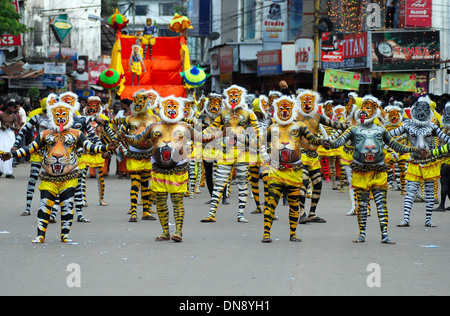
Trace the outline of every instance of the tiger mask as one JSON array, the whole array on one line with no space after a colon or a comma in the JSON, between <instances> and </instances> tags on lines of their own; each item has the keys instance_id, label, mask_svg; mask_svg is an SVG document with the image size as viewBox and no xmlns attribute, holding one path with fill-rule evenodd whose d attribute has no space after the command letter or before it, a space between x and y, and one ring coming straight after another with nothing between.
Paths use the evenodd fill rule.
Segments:
<instances>
[{"instance_id":1,"label":"tiger mask","mask_svg":"<svg viewBox=\"0 0 450 316\"><path fill-rule=\"evenodd\" d=\"M236 85L232 85L227 89L225 89L223 93L225 98L225 106L230 109L234 110L238 108L245 108L246 106L245 101L247 93L246 89L242 87Z\"/></svg>"}]
</instances>

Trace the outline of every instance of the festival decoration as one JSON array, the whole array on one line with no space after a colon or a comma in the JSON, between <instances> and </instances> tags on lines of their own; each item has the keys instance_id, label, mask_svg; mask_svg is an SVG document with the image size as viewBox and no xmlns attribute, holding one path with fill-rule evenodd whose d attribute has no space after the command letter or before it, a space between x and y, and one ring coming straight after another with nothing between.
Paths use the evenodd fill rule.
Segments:
<instances>
[{"instance_id":1,"label":"festival decoration","mask_svg":"<svg viewBox=\"0 0 450 316\"><path fill-rule=\"evenodd\" d=\"M170 30L178 33L182 33L187 29L192 29L191 22L189 18L185 16L181 16L180 14L176 13L175 14L173 18L169 23L169 28Z\"/></svg>"},{"instance_id":2,"label":"festival decoration","mask_svg":"<svg viewBox=\"0 0 450 316\"><path fill-rule=\"evenodd\" d=\"M122 77L116 70L110 68L105 70L100 74L99 81L98 81L101 86L106 89L111 90L117 88L120 84Z\"/></svg>"},{"instance_id":3,"label":"festival decoration","mask_svg":"<svg viewBox=\"0 0 450 316\"><path fill-rule=\"evenodd\" d=\"M180 73L181 77L184 79L186 86L190 88L194 88L202 86L206 81L207 77L208 78L209 74L206 74L204 70L198 65L193 67L189 69Z\"/></svg>"},{"instance_id":4,"label":"festival decoration","mask_svg":"<svg viewBox=\"0 0 450 316\"><path fill-rule=\"evenodd\" d=\"M108 25L115 29L116 31L120 31L126 27L127 27L129 21L120 13L119 13L118 9L116 9L114 14L109 17L108 20Z\"/></svg>"}]
</instances>

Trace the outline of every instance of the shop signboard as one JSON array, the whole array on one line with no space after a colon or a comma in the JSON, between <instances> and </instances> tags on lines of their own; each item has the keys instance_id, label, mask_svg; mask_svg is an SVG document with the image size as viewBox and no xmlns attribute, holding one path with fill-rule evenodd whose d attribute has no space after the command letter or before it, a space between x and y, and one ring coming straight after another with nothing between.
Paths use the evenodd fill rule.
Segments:
<instances>
[{"instance_id":1,"label":"shop signboard","mask_svg":"<svg viewBox=\"0 0 450 316\"><path fill-rule=\"evenodd\" d=\"M418 72L416 75L416 87L414 96L416 97L420 97L428 94L428 72Z\"/></svg>"},{"instance_id":2,"label":"shop signboard","mask_svg":"<svg viewBox=\"0 0 450 316\"><path fill-rule=\"evenodd\" d=\"M17 35L6 34L2 34L1 36L0 34L0 47L3 46L22 46L22 38L21 34ZM19 9L18 0L12 0L12 3L15 8L16 12L19 12Z\"/></svg>"},{"instance_id":3,"label":"shop signboard","mask_svg":"<svg viewBox=\"0 0 450 316\"><path fill-rule=\"evenodd\" d=\"M432 27L432 0L405 0L400 2L399 19L399 28L409 27L408 28L414 27L419 28L427 28Z\"/></svg>"},{"instance_id":4,"label":"shop signboard","mask_svg":"<svg viewBox=\"0 0 450 316\"><path fill-rule=\"evenodd\" d=\"M372 47L371 51L372 67L372 72L382 72L435 70L440 68L440 46L439 31L435 30L421 30L419 31L396 31L372 32Z\"/></svg>"},{"instance_id":5,"label":"shop signboard","mask_svg":"<svg viewBox=\"0 0 450 316\"><path fill-rule=\"evenodd\" d=\"M46 87L53 88L64 88L66 80L66 76L64 75L47 74L43 74L42 77L42 85Z\"/></svg>"},{"instance_id":6,"label":"shop signboard","mask_svg":"<svg viewBox=\"0 0 450 316\"><path fill-rule=\"evenodd\" d=\"M356 72L351 72L339 70L330 69L326 69L324 76L323 85L324 86L338 89L351 90L358 90L360 85L361 75Z\"/></svg>"},{"instance_id":7,"label":"shop signboard","mask_svg":"<svg viewBox=\"0 0 450 316\"><path fill-rule=\"evenodd\" d=\"M381 89L384 90L410 92L416 92L416 81L417 77L415 73L384 73L381 78Z\"/></svg>"},{"instance_id":8,"label":"shop signboard","mask_svg":"<svg viewBox=\"0 0 450 316\"><path fill-rule=\"evenodd\" d=\"M271 50L267 51L261 51L257 52L257 75L276 75L282 73L281 50Z\"/></svg>"},{"instance_id":9,"label":"shop signboard","mask_svg":"<svg viewBox=\"0 0 450 316\"><path fill-rule=\"evenodd\" d=\"M324 32L321 36L321 62L343 62L343 50L344 38L343 34L334 34L330 32Z\"/></svg>"},{"instance_id":10,"label":"shop signboard","mask_svg":"<svg viewBox=\"0 0 450 316\"><path fill-rule=\"evenodd\" d=\"M232 72L233 70L233 46L229 45L226 46L221 48L220 49L219 53L220 57L219 61L220 65L220 73L225 73Z\"/></svg>"},{"instance_id":11,"label":"shop signboard","mask_svg":"<svg viewBox=\"0 0 450 316\"><path fill-rule=\"evenodd\" d=\"M262 21L263 27L262 31L263 35L263 42L287 42L288 21L288 17L287 0L263 0Z\"/></svg>"},{"instance_id":12,"label":"shop signboard","mask_svg":"<svg viewBox=\"0 0 450 316\"><path fill-rule=\"evenodd\" d=\"M51 46L47 48L48 54L48 58L53 59L59 59L60 57L60 52L61 54L61 59L72 60L78 60L77 49L73 48L63 47L61 47L61 53L59 49L60 48L53 46Z\"/></svg>"},{"instance_id":13,"label":"shop signboard","mask_svg":"<svg viewBox=\"0 0 450 316\"><path fill-rule=\"evenodd\" d=\"M68 18L67 14L62 14L57 17L57 18L52 20L50 24L50 27L55 36L55 37L59 43L62 43L69 34L72 28L72 26L68 19Z\"/></svg>"},{"instance_id":14,"label":"shop signboard","mask_svg":"<svg viewBox=\"0 0 450 316\"><path fill-rule=\"evenodd\" d=\"M369 68L368 47L368 32L359 33L347 34L343 36L342 55L342 62L322 61L321 68L324 69L354 69Z\"/></svg>"},{"instance_id":15,"label":"shop signboard","mask_svg":"<svg viewBox=\"0 0 450 316\"><path fill-rule=\"evenodd\" d=\"M295 42L295 57L296 71L297 73L301 72L305 72L310 73L313 71L314 61L314 42L312 38L298 38Z\"/></svg>"}]
</instances>

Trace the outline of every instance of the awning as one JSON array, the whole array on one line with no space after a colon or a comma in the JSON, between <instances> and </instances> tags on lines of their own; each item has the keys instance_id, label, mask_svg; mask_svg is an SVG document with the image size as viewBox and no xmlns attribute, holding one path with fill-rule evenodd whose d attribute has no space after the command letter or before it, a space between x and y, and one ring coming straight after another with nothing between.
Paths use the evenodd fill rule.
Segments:
<instances>
[{"instance_id":1,"label":"awning","mask_svg":"<svg viewBox=\"0 0 450 316\"><path fill-rule=\"evenodd\" d=\"M0 78L9 79L35 78L44 74L44 70L27 70L22 67L25 64L21 61L19 61L14 64L7 66L2 66L0 67L4 73L4 75L0 76Z\"/></svg>"}]
</instances>

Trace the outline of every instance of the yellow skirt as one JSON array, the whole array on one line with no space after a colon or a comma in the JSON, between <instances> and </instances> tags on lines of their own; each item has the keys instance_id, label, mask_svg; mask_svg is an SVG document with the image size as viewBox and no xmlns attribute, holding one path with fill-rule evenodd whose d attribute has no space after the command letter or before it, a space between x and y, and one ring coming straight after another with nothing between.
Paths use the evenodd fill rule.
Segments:
<instances>
[{"instance_id":1,"label":"yellow skirt","mask_svg":"<svg viewBox=\"0 0 450 316\"><path fill-rule=\"evenodd\" d=\"M163 173L153 170L151 174L150 189L154 192L182 193L184 194L187 190L187 185L189 176L188 175L188 171L182 171L177 173L171 174L167 174Z\"/></svg>"},{"instance_id":2,"label":"yellow skirt","mask_svg":"<svg viewBox=\"0 0 450 316\"><path fill-rule=\"evenodd\" d=\"M405 178L408 181L414 181L419 182L423 180L433 181L440 178L440 171L442 163L442 160L438 160L422 165L415 163L409 161L408 165Z\"/></svg>"},{"instance_id":3,"label":"yellow skirt","mask_svg":"<svg viewBox=\"0 0 450 316\"><path fill-rule=\"evenodd\" d=\"M373 171L357 171L353 170L352 175L352 187L356 189L368 190L375 189L380 189L387 190L388 188L387 176L387 172Z\"/></svg>"},{"instance_id":4,"label":"yellow skirt","mask_svg":"<svg viewBox=\"0 0 450 316\"><path fill-rule=\"evenodd\" d=\"M151 160L150 158L146 159L141 159L127 158L126 165L128 171L131 172L150 171L152 170L152 165Z\"/></svg>"},{"instance_id":5,"label":"yellow skirt","mask_svg":"<svg viewBox=\"0 0 450 316\"><path fill-rule=\"evenodd\" d=\"M340 158L340 161L342 165L350 165L353 161L353 154L350 154L342 150Z\"/></svg>"},{"instance_id":6,"label":"yellow skirt","mask_svg":"<svg viewBox=\"0 0 450 316\"><path fill-rule=\"evenodd\" d=\"M132 62L131 65L130 69L132 73L135 73L137 75L141 75L142 73L142 68L140 62Z\"/></svg>"},{"instance_id":7,"label":"yellow skirt","mask_svg":"<svg viewBox=\"0 0 450 316\"><path fill-rule=\"evenodd\" d=\"M337 156L340 154L340 148L342 147L326 150L323 146L319 146L317 149L317 154L318 152L319 156L324 156L328 157Z\"/></svg>"},{"instance_id":8,"label":"yellow skirt","mask_svg":"<svg viewBox=\"0 0 450 316\"><path fill-rule=\"evenodd\" d=\"M78 183L78 178L77 178L69 180L60 182L54 182L46 180L41 180L39 187L40 192L41 191L47 191L55 195L59 194L66 189L72 187L77 187Z\"/></svg>"},{"instance_id":9,"label":"yellow skirt","mask_svg":"<svg viewBox=\"0 0 450 316\"><path fill-rule=\"evenodd\" d=\"M295 170L292 168L281 170L276 169L278 168L270 167L267 182L269 185L272 183L288 185L292 186L296 186L300 188L303 184L302 174L302 170Z\"/></svg>"},{"instance_id":10,"label":"yellow skirt","mask_svg":"<svg viewBox=\"0 0 450 316\"><path fill-rule=\"evenodd\" d=\"M302 154L301 156L301 160L303 164L305 167L306 168L311 171L312 170L320 169L321 167L320 161L318 157L314 158L306 156L308 155Z\"/></svg>"},{"instance_id":11,"label":"yellow skirt","mask_svg":"<svg viewBox=\"0 0 450 316\"><path fill-rule=\"evenodd\" d=\"M93 168L98 167L102 167L104 164L105 159L103 158L101 153L93 155L89 154L84 155L84 160L86 165Z\"/></svg>"},{"instance_id":12,"label":"yellow skirt","mask_svg":"<svg viewBox=\"0 0 450 316\"><path fill-rule=\"evenodd\" d=\"M79 169L83 169L87 168L87 166L85 162L85 158L86 154L82 154L81 156L77 158L77 164Z\"/></svg>"},{"instance_id":13,"label":"yellow skirt","mask_svg":"<svg viewBox=\"0 0 450 316\"><path fill-rule=\"evenodd\" d=\"M32 154L31 154L30 158L30 162L42 162L43 158L44 157L40 154L38 153L34 153Z\"/></svg>"}]
</instances>

